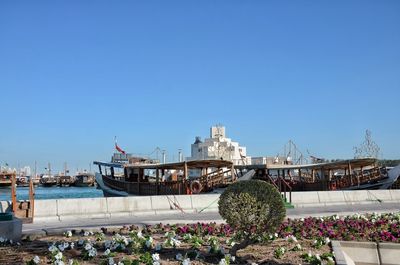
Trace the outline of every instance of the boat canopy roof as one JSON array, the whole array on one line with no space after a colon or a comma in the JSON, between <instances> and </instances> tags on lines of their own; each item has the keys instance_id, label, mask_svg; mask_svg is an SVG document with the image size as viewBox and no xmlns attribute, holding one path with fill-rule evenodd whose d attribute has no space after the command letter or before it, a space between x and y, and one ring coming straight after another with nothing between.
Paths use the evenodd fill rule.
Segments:
<instances>
[{"instance_id":1,"label":"boat canopy roof","mask_svg":"<svg viewBox=\"0 0 400 265\"><path fill-rule=\"evenodd\" d=\"M103 162L98 161L94 161L93 164L96 165L104 166L109 167L123 168L124 165L120 163Z\"/></svg>"},{"instance_id":2,"label":"boat canopy roof","mask_svg":"<svg viewBox=\"0 0 400 265\"><path fill-rule=\"evenodd\" d=\"M233 163L229 161L223 160L195 160L191 161L188 161L171 163L159 164L127 164L123 167L130 168L152 169L184 169L186 164L187 169L188 168L195 168L199 169L204 168L215 168L232 167Z\"/></svg>"},{"instance_id":3,"label":"boat canopy roof","mask_svg":"<svg viewBox=\"0 0 400 265\"><path fill-rule=\"evenodd\" d=\"M223 160L195 160L189 161L170 163L160 164L127 164L113 163L94 161L93 164L103 166L109 167L126 168L131 168L152 169L185 169L185 163L187 168L199 168L197 169L206 168L215 168L232 167L233 163L229 161Z\"/></svg>"},{"instance_id":4,"label":"boat canopy roof","mask_svg":"<svg viewBox=\"0 0 400 265\"><path fill-rule=\"evenodd\" d=\"M360 158L358 159L353 159L343 160L332 162L318 163L314 164L292 165L277 165L273 164L267 165L268 164L254 165L243 165L235 166L235 168L260 169L282 170L283 169L312 169L316 170L320 169L327 170L334 170L347 168L350 164L352 168L358 168L365 167L373 165L378 161L374 158Z\"/></svg>"}]
</instances>

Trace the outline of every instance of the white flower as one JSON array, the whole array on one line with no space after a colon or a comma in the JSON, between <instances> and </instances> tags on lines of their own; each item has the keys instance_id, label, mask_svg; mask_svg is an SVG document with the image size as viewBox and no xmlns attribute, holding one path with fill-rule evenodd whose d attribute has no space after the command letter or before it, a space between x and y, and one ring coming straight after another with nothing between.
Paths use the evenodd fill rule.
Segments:
<instances>
[{"instance_id":1,"label":"white flower","mask_svg":"<svg viewBox=\"0 0 400 265\"><path fill-rule=\"evenodd\" d=\"M61 260L56 260L54 263L54 265L65 265L63 261Z\"/></svg>"},{"instance_id":2,"label":"white flower","mask_svg":"<svg viewBox=\"0 0 400 265\"><path fill-rule=\"evenodd\" d=\"M160 262L159 261L155 261L154 260L153 265L160 265Z\"/></svg>"},{"instance_id":3,"label":"white flower","mask_svg":"<svg viewBox=\"0 0 400 265\"><path fill-rule=\"evenodd\" d=\"M275 238L278 238L278 234L276 232L274 235Z\"/></svg>"},{"instance_id":4,"label":"white flower","mask_svg":"<svg viewBox=\"0 0 400 265\"><path fill-rule=\"evenodd\" d=\"M119 261L117 265L124 265L124 263L120 261L120 263Z\"/></svg>"},{"instance_id":5,"label":"white flower","mask_svg":"<svg viewBox=\"0 0 400 265\"><path fill-rule=\"evenodd\" d=\"M325 239L325 244L329 244L331 241L327 236Z\"/></svg>"},{"instance_id":6,"label":"white flower","mask_svg":"<svg viewBox=\"0 0 400 265\"><path fill-rule=\"evenodd\" d=\"M145 244L147 248L151 248L152 244L152 240L150 241L151 240L146 240Z\"/></svg>"},{"instance_id":7,"label":"white flower","mask_svg":"<svg viewBox=\"0 0 400 265\"><path fill-rule=\"evenodd\" d=\"M137 234L138 238L143 238L142 230L141 232L140 230Z\"/></svg>"},{"instance_id":8,"label":"white flower","mask_svg":"<svg viewBox=\"0 0 400 265\"><path fill-rule=\"evenodd\" d=\"M87 231L85 231L84 234L85 237L89 236L89 232Z\"/></svg>"},{"instance_id":9,"label":"white flower","mask_svg":"<svg viewBox=\"0 0 400 265\"><path fill-rule=\"evenodd\" d=\"M104 255L107 256L109 255L111 251L109 250L111 249L107 249L104 251Z\"/></svg>"},{"instance_id":10,"label":"white flower","mask_svg":"<svg viewBox=\"0 0 400 265\"><path fill-rule=\"evenodd\" d=\"M58 250L56 246L55 245L51 245L48 249L48 251L50 251L52 253L58 252Z\"/></svg>"},{"instance_id":11,"label":"white flower","mask_svg":"<svg viewBox=\"0 0 400 265\"><path fill-rule=\"evenodd\" d=\"M183 260L182 265L190 265L191 264L190 259L191 258L187 258Z\"/></svg>"},{"instance_id":12,"label":"white flower","mask_svg":"<svg viewBox=\"0 0 400 265\"><path fill-rule=\"evenodd\" d=\"M74 247L74 243L72 241L70 244L70 248L73 249Z\"/></svg>"},{"instance_id":13,"label":"white flower","mask_svg":"<svg viewBox=\"0 0 400 265\"><path fill-rule=\"evenodd\" d=\"M219 261L219 265L227 265L225 258L224 258Z\"/></svg>"},{"instance_id":14,"label":"white flower","mask_svg":"<svg viewBox=\"0 0 400 265\"><path fill-rule=\"evenodd\" d=\"M40 258L36 255L32 260L35 264L39 264L40 262Z\"/></svg>"},{"instance_id":15,"label":"white flower","mask_svg":"<svg viewBox=\"0 0 400 265\"><path fill-rule=\"evenodd\" d=\"M65 250L64 244L60 244L59 246L58 244L58 248L61 252Z\"/></svg>"},{"instance_id":16,"label":"white flower","mask_svg":"<svg viewBox=\"0 0 400 265\"><path fill-rule=\"evenodd\" d=\"M285 240L286 240L290 242L297 242L297 238L295 236L291 235L286 237L285 236Z\"/></svg>"},{"instance_id":17,"label":"white flower","mask_svg":"<svg viewBox=\"0 0 400 265\"><path fill-rule=\"evenodd\" d=\"M67 231L63 234L67 237L71 237L72 236L72 232L71 231Z\"/></svg>"},{"instance_id":18,"label":"white flower","mask_svg":"<svg viewBox=\"0 0 400 265\"><path fill-rule=\"evenodd\" d=\"M334 261L332 257L329 256L327 257L328 261L334 262L332 261Z\"/></svg>"},{"instance_id":19,"label":"white flower","mask_svg":"<svg viewBox=\"0 0 400 265\"><path fill-rule=\"evenodd\" d=\"M160 259L159 254L158 253L154 253L153 255L152 253L152 257L153 261L159 261Z\"/></svg>"},{"instance_id":20,"label":"white flower","mask_svg":"<svg viewBox=\"0 0 400 265\"><path fill-rule=\"evenodd\" d=\"M63 256L62 252L58 252L54 257L56 260L61 260Z\"/></svg>"},{"instance_id":21,"label":"white flower","mask_svg":"<svg viewBox=\"0 0 400 265\"><path fill-rule=\"evenodd\" d=\"M73 265L74 261L73 259L70 259L68 263L68 265Z\"/></svg>"},{"instance_id":22,"label":"white flower","mask_svg":"<svg viewBox=\"0 0 400 265\"><path fill-rule=\"evenodd\" d=\"M110 265L114 265L115 263L114 264L114 260L111 256L108 260L108 264Z\"/></svg>"},{"instance_id":23,"label":"white flower","mask_svg":"<svg viewBox=\"0 0 400 265\"><path fill-rule=\"evenodd\" d=\"M315 256L317 260L321 260L320 256L321 255L317 254Z\"/></svg>"},{"instance_id":24,"label":"white flower","mask_svg":"<svg viewBox=\"0 0 400 265\"><path fill-rule=\"evenodd\" d=\"M176 258L175 256L176 260L182 261L183 259L183 255L180 253L176 254Z\"/></svg>"},{"instance_id":25,"label":"white flower","mask_svg":"<svg viewBox=\"0 0 400 265\"><path fill-rule=\"evenodd\" d=\"M91 257L95 257L97 254L97 250L95 248L91 248L88 253L89 256Z\"/></svg>"},{"instance_id":26,"label":"white flower","mask_svg":"<svg viewBox=\"0 0 400 265\"><path fill-rule=\"evenodd\" d=\"M178 240L174 238L171 238L171 240L174 246L180 247L179 246L181 245L181 241Z\"/></svg>"},{"instance_id":27,"label":"white flower","mask_svg":"<svg viewBox=\"0 0 400 265\"><path fill-rule=\"evenodd\" d=\"M88 250L92 249L92 245L90 243L86 243L84 247L86 249L84 250Z\"/></svg>"}]
</instances>

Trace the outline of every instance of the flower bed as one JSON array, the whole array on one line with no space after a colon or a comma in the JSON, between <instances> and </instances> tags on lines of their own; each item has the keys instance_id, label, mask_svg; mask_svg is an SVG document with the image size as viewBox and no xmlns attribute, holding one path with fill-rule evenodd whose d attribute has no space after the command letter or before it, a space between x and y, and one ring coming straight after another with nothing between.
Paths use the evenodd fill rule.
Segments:
<instances>
[{"instance_id":1,"label":"flower bed","mask_svg":"<svg viewBox=\"0 0 400 265\"><path fill-rule=\"evenodd\" d=\"M400 214L396 213L384 214L355 215L344 217L335 216L320 218L288 219L283 223L275 234L265 234L256 236L258 243L239 251L237 257L232 257L228 254L230 248L240 240L239 236L231 226L223 224L202 223L183 225L167 225L161 224L143 227L131 226L125 226L120 229L103 229L95 232L87 231L67 231L61 236L49 236L30 241L26 240L19 244L12 243L3 238L0 241L0 264L7 264L7 258L13 257L13 264L133 264L146 264L150 265L169 264L236 264L240 263L275 264L334 264L334 260L330 245L331 239L347 240L399 242Z\"/></svg>"}]
</instances>

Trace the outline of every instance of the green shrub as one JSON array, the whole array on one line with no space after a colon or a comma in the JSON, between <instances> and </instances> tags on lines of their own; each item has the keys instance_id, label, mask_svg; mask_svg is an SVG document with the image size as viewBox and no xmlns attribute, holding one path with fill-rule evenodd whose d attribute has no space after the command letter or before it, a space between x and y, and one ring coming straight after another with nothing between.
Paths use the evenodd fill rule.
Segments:
<instances>
[{"instance_id":1,"label":"green shrub","mask_svg":"<svg viewBox=\"0 0 400 265\"><path fill-rule=\"evenodd\" d=\"M286 210L281 195L275 187L266 182L258 180L250 180L246 181L240 181L228 186L226 190L221 194L219 201L219 213L226 221L230 225L244 238L243 243L236 245L232 248L231 254L235 255L237 250L245 247L253 242L256 237L259 237L266 233L274 233L282 222L286 214Z\"/></svg>"}]
</instances>

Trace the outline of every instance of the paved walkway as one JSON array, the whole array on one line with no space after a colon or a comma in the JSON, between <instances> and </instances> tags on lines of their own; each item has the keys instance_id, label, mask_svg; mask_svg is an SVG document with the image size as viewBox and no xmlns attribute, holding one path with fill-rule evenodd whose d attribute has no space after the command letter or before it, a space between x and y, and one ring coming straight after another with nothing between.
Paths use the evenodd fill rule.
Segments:
<instances>
[{"instance_id":1,"label":"paved walkway","mask_svg":"<svg viewBox=\"0 0 400 265\"><path fill-rule=\"evenodd\" d=\"M23 225L23 234L35 234L58 233L70 229L76 229L80 228L93 229L103 227L112 227L133 224L139 224L173 223L217 222L223 222L221 216L215 211L209 211L211 212L193 213L189 213L149 215L113 218L95 218L89 219L79 218L66 221L38 222ZM336 214L341 215L350 215L355 213L380 212L400 212L400 204L396 203L375 203L373 204L349 205L340 205L321 207L312 207L287 209L287 217L292 218L298 218L312 216L328 216Z\"/></svg>"}]
</instances>

